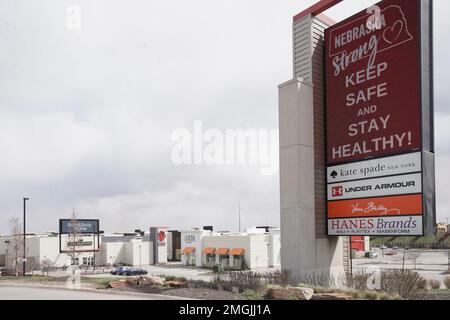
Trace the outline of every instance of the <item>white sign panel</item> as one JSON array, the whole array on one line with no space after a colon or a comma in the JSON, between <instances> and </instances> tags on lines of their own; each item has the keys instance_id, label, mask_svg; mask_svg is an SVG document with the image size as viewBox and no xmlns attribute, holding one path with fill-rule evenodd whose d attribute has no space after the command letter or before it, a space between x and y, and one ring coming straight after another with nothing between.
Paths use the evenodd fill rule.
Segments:
<instances>
[{"instance_id":1,"label":"white sign panel","mask_svg":"<svg viewBox=\"0 0 450 320\"><path fill-rule=\"evenodd\" d=\"M385 176L406 174L420 172L422 171L421 158L421 152L414 153L364 161L329 167L327 169L327 183L333 183L347 181L381 177Z\"/></svg>"},{"instance_id":2,"label":"white sign panel","mask_svg":"<svg viewBox=\"0 0 450 320\"><path fill-rule=\"evenodd\" d=\"M328 225L329 235L336 236L356 235L373 236L388 236L393 235L416 236L422 235L422 216L404 216L400 217L389 217L367 218L362 218L336 219L328 220Z\"/></svg>"},{"instance_id":3,"label":"white sign panel","mask_svg":"<svg viewBox=\"0 0 450 320\"><path fill-rule=\"evenodd\" d=\"M337 183L328 185L328 200L331 201L336 200L353 199L385 196L422 193L421 173L404 175L373 179L354 181Z\"/></svg>"}]
</instances>

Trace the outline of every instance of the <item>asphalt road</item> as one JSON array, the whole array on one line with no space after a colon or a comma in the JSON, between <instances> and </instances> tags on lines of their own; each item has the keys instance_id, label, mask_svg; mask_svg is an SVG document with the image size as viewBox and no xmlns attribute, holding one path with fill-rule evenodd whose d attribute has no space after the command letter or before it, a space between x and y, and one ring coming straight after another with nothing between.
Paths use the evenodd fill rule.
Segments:
<instances>
[{"instance_id":1,"label":"asphalt road","mask_svg":"<svg viewBox=\"0 0 450 320\"><path fill-rule=\"evenodd\" d=\"M450 276L449 272L449 264L448 251L444 250L416 250L413 249L405 251L405 269L411 270L417 272L426 279L430 279L437 280L442 282L446 277ZM378 259L357 259L353 260L353 266L355 270L363 269L374 266L378 267L381 269L401 269L403 266L403 255L404 253L402 249L396 250L386 249L385 252L392 251L397 254L391 256L387 255L383 256L381 250L377 248L372 250L379 254Z\"/></svg>"},{"instance_id":2,"label":"asphalt road","mask_svg":"<svg viewBox=\"0 0 450 320\"><path fill-rule=\"evenodd\" d=\"M75 290L52 288L29 287L15 286L2 286L0 288L0 300L170 300L174 299L173 297L147 294L143 295L143 294L136 295L123 293L113 293Z\"/></svg>"}]
</instances>

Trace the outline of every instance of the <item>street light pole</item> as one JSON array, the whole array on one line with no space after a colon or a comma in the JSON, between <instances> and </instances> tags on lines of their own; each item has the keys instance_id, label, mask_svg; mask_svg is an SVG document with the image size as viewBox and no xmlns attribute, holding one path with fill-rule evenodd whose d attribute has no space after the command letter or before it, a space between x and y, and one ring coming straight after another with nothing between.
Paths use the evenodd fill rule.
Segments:
<instances>
[{"instance_id":1,"label":"street light pole","mask_svg":"<svg viewBox=\"0 0 450 320\"><path fill-rule=\"evenodd\" d=\"M141 245L139 245L139 264L140 268L142 268L141 253Z\"/></svg>"},{"instance_id":2,"label":"street light pole","mask_svg":"<svg viewBox=\"0 0 450 320\"><path fill-rule=\"evenodd\" d=\"M23 199L23 276L25 276L26 270L26 201L30 199L26 197L24 198Z\"/></svg>"}]
</instances>

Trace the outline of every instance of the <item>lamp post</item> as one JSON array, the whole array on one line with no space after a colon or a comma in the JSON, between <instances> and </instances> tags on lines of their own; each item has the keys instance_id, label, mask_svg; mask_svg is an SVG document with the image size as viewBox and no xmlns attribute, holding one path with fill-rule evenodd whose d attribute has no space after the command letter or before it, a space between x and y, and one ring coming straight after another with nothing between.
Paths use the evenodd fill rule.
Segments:
<instances>
[{"instance_id":1,"label":"lamp post","mask_svg":"<svg viewBox=\"0 0 450 320\"><path fill-rule=\"evenodd\" d=\"M141 245L139 245L139 267L142 268L141 252Z\"/></svg>"},{"instance_id":2,"label":"lamp post","mask_svg":"<svg viewBox=\"0 0 450 320\"><path fill-rule=\"evenodd\" d=\"M9 255L7 254L9 254L8 249L9 244L10 246L10 241L8 240L6 240L5 243L6 248L5 249L6 256L5 257L5 266L7 270L8 268L8 259Z\"/></svg>"},{"instance_id":3,"label":"lamp post","mask_svg":"<svg viewBox=\"0 0 450 320\"><path fill-rule=\"evenodd\" d=\"M23 275L25 278L26 268L26 201L30 199L26 197L24 197L23 200Z\"/></svg>"}]
</instances>

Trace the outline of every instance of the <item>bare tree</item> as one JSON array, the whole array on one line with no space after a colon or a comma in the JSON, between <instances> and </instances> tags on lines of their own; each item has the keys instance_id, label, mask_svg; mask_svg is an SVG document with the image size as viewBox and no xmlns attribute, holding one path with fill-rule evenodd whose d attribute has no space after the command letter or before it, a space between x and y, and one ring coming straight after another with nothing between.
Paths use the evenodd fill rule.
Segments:
<instances>
[{"instance_id":1,"label":"bare tree","mask_svg":"<svg viewBox=\"0 0 450 320\"><path fill-rule=\"evenodd\" d=\"M41 268L43 275L49 276L49 273L54 266L55 265L52 260L51 260L47 258L43 260L41 264Z\"/></svg>"},{"instance_id":2,"label":"bare tree","mask_svg":"<svg viewBox=\"0 0 450 320\"><path fill-rule=\"evenodd\" d=\"M443 254L447 257L447 269L446 274L450 274L450 249L446 249L448 250L443 250L442 253Z\"/></svg>"},{"instance_id":3,"label":"bare tree","mask_svg":"<svg viewBox=\"0 0 450 320\"><path fill-rule=\"evenodd\" d=\"M10 229L11 237L8 244L8 250L11 256L11 260L16 276L18 276L20 271L20 262L22 261L24 249L24 245L22 231L22 225L19 218L14 217L10 219L9 224Z\"/></svg>"},{"instance_id":4,"label":"bare tree","mask_svg":"<svg viewBox=\"0 0 450 320\"><path fill-rule=\"evenodd\" d=\"M72 217L69 223L69 230L67 242L67 253L71 259L71 260L72 265L75 261L79 259L80 253L77 249L77 247L80 241L80 223L77 218L75 212L73 212ZM73 272L75 272L75 268L72 268Z\"/></svg>"},{"instance_id":5,"label":"bare tree","mask_svg":"<svg viewBox=\"0 0 450 320\"><path fill-rule=\"evenodd\" d=\"M420 257L421 253L416 251L412 251L408 253L408 258L413 261L414 266L414 270L418 269L417 268L417 259Z\"/></svg>"}]
</instances>

